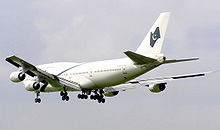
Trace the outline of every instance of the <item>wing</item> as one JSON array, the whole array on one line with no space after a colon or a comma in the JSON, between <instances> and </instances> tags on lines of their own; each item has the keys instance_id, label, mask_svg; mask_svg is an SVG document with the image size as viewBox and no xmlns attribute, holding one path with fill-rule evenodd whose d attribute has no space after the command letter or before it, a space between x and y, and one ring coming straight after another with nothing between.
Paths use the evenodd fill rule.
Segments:
<instances>
[{"instance_id":1,"label":"wing","mask_svg":"<svg viewBox=\"0 0 220 130\"><path fill-rule=\"evenodd\" d=\"M210 70L210 72L206 72L198 73L188 74L175 76L171 76L158 78L142 80L133 80L120 85L115 86L106 88L103 90L106 92L123 91L126 91L127 90L136 88L135 85L139 84L143 86L148 86L152 84L159 84L166 83L170 81L181 79L197 77L201 77L206 75L213 72L211 72Z\"/></svg>"},{"instance_id":2,"label":"wing","mask_svg":"<svg viewBox=\"0 0 220 130\"><path fill-rule=\"evenodd\" d=\"M19 68L21 67L23 72L33 77L36 76L43 81L44 80L51 84L52 86L57 87L63 87L65 86L73 89L80 90L81 90L80 85L74 82L70 81L49 73L40 69L41 68L38 68L31 64L15 56L11 56L11 57L6 58L6 62L7 61L15 66Z\"/></svg>"},{"instance_id":3,"label":"wing","mask_svg":"<svg viewBox=\"0 0 220 130\"><path fill-rule=\"evenodd\" d=\"M157 84L166 83L170 81L182 79L188 78L201 77L205 76L206 74L211 73L211 71L209 72L196 73L190 74L180 75L176 76L172 76L157 78L152 79L140 80L132 81L129 83L138 84L136 83L146 86L153 84Z\"/></svg>"}]
</instances>

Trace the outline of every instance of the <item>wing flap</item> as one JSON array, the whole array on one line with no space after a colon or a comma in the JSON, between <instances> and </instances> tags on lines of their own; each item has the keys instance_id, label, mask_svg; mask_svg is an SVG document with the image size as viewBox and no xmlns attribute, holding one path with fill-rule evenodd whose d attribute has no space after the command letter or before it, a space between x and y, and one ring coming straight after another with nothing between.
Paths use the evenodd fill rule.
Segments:
<instances>
[{"instance_id":1,"label":"wing flap","mask_svg":"<svg viewBox=\"0 0 220 130\"><path fill-rule=\"evenodd\" d=\"M108 87L104 88L104 91L107 92L112 92L121 91L125 91L131 89L135 89L136 88L134 84L128 83L124 83L126 84L122 84L111 87Z\"/></svg>"},{"instance_id":2,"label":"wing flap","mask_svg":"<svg viewBox=\"0 0 220 130\"><path fill-rule=\"evenodd\" d=\"M81 85L75 82L71 81L70 81L60 77L58 78L60 83L64 85L79 91L81 90L80 86Z\"/></svg>"}]
</instances>

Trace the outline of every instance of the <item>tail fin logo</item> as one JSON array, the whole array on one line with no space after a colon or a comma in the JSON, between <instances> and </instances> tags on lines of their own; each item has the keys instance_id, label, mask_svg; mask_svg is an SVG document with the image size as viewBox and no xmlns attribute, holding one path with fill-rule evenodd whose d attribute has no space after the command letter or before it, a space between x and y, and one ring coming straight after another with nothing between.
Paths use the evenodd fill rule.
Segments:
<instances>
[{"instance_id":1,"label":"tail fin logo","mask_svg":"<svg viewBox=\"0 0 220 130\"><path fill-rule=\"evenodd\" d=\"M154 46L156 42L160 37L160 32L159 27L157 27L154 32L153 34L151 31L150 40L150 46L153 47L154 47Z\"/></svg>"}]
</instances>

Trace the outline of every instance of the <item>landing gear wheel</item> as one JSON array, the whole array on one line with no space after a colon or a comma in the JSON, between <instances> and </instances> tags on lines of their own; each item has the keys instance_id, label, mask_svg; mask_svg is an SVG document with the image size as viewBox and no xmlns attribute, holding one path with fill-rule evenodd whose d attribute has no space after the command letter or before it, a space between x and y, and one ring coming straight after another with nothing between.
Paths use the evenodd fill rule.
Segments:
<instances>
[{"instance_id":1,"label":"landing gear wheel","mask_svg":"<svg viewBox=\"0 0 220 130\"><path fill-rule=\"evenodd\" d=\"M91 95L90 98L92 101L94 99L94 95Z\"/></svg>"},{"instance_id":2,"label":"landing gear wheel","mask_svg":"<svg viewBox=\"0 0 220 130\"><path fill-rule=\"evenodd\" d=\"M103 97L101 100L102 103L105 103L105 99Z\"/></svg>"},{"instance_id":3,"label":"landing gear wheel","mask_svg":"<svg viewBox=\"0 0 220 130\"><path fill-rule=\"evenodd\" d=\"M95 100L99 99L99 95L98 94L94 96L94 100Z\"/></svg>"},{"instance_id":4,"label":"landing gear wheel","mask_svg":"<svg viewBox=\"0 0 220 130\"><path fill-rule=\"evenodd\" d=\"M69 96L64 96L66 95L62 96L62 100L65 101L63 100L69 101Z\"/></svg>"},{"instance_id":5,"label":"landing gear wheel","mask_svg":"<svg viewBox=\"0 0 220 130\"><path fill-rule=\"evenodd\" d=\"M81 93L80 95L79 93L77 97L79 98L77 99L79 99L83 98L82 97Z\"/></svg>"},{"instance_id":6,"label":"landing gear wheel","mask_svg":"<svg viewBox=\"0 0 220 130\"><path fill-rule=\"evenodd\" d=\"M64 86L63 91L60 92L60 96L61 96L63 101L66 101L64 100L69 101L69 97L66 89Z\"/></svg>"},{"instance_id":7,"label":"landing gear wheel","mask_svg":"<svg viewBox=\"0 0 220 130\"><path fill-rule=\"evenodd\" d=\"M39 98L35 98L35 103L40 103L41 101L41 99Z\"/></svg>"},{"instance_id":8,"label":"landing gear wheel","mask_svg":"<svg viewBox=\"0 0 220 130\"><path fill-rule=\"evenodd\" d=\"M66 101L69 101L69 96L66 96Z\"/></svg>"},{"instance_id":9,"label":"landing gear wheel","mask_svg":"<svg viewBox=\"0 0 220 130\"><path fill-rule=\"evenodd\" d=\"M35 99L35 103L38 103L38 101L36 97Z\"/></svg>"},{"instance_id":10,"label":"landing gear wheel","mask_svg":"<svg viewBox=\"0 0 220 130\"><path fill-rule=\"evenodd\" d=\"M36 92L35 104L36 103L40 103L41 101L40 97L39 99L40 93L41 92Z\"/></svg>"},{"instance_id":11,"label":"landing gear wheel","mask_svg":"<svg viewBox=\"0 0 220 130\"><path fill-rule=\"evenodd\" d=\"M62 100L64 101L66 99L65 96L62 96Z\"/></svg>"},{"instance_id":12,"label":"landing gear wheel","mask_svg":"<svg viewBox=\"0 0 220 130\"><path fill-rule=\"evenodd\" d=\"M64 92L62 90L60 93L60 96L64 96Z\"/></svg>"},{"instance_id":13,"label":"landing gear wheel","mask_svg":"<svg viewBox=\"0 0 220 130\"><path fill-rule=\"evenodd\" d=\"M98 95L98 100L100 100L101 101L103 97L104 96Z\"/></svg>"}]
</instances>

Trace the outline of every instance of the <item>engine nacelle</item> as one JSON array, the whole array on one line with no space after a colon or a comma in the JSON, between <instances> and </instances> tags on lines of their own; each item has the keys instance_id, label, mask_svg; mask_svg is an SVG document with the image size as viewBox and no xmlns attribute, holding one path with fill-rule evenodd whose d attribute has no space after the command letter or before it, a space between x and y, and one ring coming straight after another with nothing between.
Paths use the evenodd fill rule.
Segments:
<instances>
[{"instance_id":1,"label":"engine nacelle","mask_svg":"<svg viewBox=\"0 0 220 130\"><path fill-rule=\"evenodd\" d=\"M154 93L157 93L165 90L166 86L166 83L162 83L160 84L155 84L149 85L149 90Z\"/></svg>"},{"instance_id":2,"label":"engine nacelle","mask_svg":"<svg viewBox=\"0 0 220 130\"><path fill-rule=\"evenodd\" d=\"M43 83L38 82L34 81L27 81L29 82L25 82L25 89L29 91L33 91L37 90L43 86Z\"/></svg>"},{"instance_id":3,"label":"engine nacelle","mask_svg":"<svg viewBox=\"0 0 220 130\"><path fill-rule=\"evenodd\" d=\"M10 80L13 82L20 82L24 80L26 76L23 72L14 72L10 74Z\"/></svg>"},{"instance_id":4,"label":"engine nacelle","mask_svg":"<svg viewBox=\"0 0 220 130\"><path fill-rule=\"evenodd\" d=\"M104 95L107 97L112 97L118 95L119 91L114 91L116 92L104 92Z\"/></svg>"}]
</instances>

